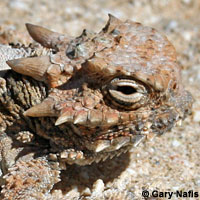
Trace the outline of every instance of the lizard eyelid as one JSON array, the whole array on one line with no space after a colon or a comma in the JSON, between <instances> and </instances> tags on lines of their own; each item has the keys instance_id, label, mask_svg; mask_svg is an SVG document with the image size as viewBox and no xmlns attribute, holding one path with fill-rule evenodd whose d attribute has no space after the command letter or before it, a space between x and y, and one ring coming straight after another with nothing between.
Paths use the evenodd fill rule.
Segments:
<instances>
[{"instance_id":1,"label":"lizard eyelid","mask_svg":"<svg viewBox=\"0 0 200 200\"><path fill-rule=\"evenodd\" d=\"M111 98L118 102L116 103L123 104L131 104L131 105L138 102L143 98L145 97L145 94L147 94L147 90L145 88L141 83L137 83L137 82L131 79L124 79L116 78L112 80L108 86L108 93L110 94Z\"/></svg>"}]
</instances>

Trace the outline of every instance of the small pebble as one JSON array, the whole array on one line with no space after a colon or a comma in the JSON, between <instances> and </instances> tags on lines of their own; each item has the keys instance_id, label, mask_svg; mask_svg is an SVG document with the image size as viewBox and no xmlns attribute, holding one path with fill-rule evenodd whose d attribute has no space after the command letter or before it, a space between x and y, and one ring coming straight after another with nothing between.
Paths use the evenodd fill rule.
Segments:
<instances>
[{"instance_id":1,"label":"small pebble","mask_svg":"<svg viewBox=\"0 0 200 200\"><path fill-rule=\"evenodd\" d=\"M91 195L91 191L88 187L83 190L81 195L86 196L90 196Z\"/></svg>"},{"instance_id":2,"label":"small pebble","mask_svg":"<svg viewBox=\"0 0 200 200\"><path fill-rule=\"evenodd\" d=\"M180 146L181 143L177 140L173 140L172 143L173 146L176 147Z\"/></svg>"},{"instance_id":3,"label":"small pebble","mask_svg":"<svg viewBox=\"0 0 200 200\"><path fill-rule=\"evenodd\" d=\"M174 20L171 20L167 26L167 29L171 31L177 28L178 24L178 22Z\"/></svg>"},{"instance_id":4,"label":"small pebble","mask_svg":"<svg viewBox=\"0 0 200 200\"><path fill-rule=\"evenodd\" d=\"M24 10L25 11L29 9L28 5L26 3L19 0L15 1L11 1L10 3L10 7L15 9Z\"/></svg>"},{"instance_id":5,"label":"small pebble","mask_svg":"<svg viewBox=\"0 0 200 200\"><path fill-rule=\"evenodd\" d=\"M200 187L200 178L196 180L195 179L195 183L198 184L196 185Z\"/></svg>"},{"instance_id":6,"label":"small pebble","mask_svg":"<svg viewBox=\"0 0 200 200\"><path fill-rule=\"evenodd\" d=\"M186 4L190 4L191 2L191 0L182 0L182 2Z\"/></svg>"},{"instance_id":7,"label":"small pebble","mask_svg":"<svg viewBox=\"0 0 200 200\"><path fill-rule=\"evenodd\" d=\"M200 122L200 110L196 110L195 112L194 110L193 117L193 121L198 122Z\"/></svg>"},{"instance_id":8,"label":"small pebble","mask_svg":"<svg viewBox=\"0 0 200 200\"><path fill-rule=\"evenodd\" d=\"M192 37L192 33L187 31L183 32L182 34L185 40L190 41Z\"/></svg>"},{"instance_id":9,"label":"small pebble","mask_svg":"<svg viewBox=\"0 0 200 200\"><path fill-rule=\"evenodd\" d=\"M104 184L103 180L99 179L93 184L93 192L100 194L104 191Z\"/></svg>"}]
</instances>

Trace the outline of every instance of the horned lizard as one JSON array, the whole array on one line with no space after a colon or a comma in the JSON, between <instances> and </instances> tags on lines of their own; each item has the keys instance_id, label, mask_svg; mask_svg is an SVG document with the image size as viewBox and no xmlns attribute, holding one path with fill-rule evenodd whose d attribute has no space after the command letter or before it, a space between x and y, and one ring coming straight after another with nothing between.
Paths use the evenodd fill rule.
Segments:
<instances>
[{"instance_id":1,"label":"horned lizard","mask_svg":"<svg viewBox=\"0 0 200 200\"><path fill-rule=\"evenodd\" d=\"M189 92L185 91L181 81L180 68L177 62L175 49L165 36L154 29L129 20L124 22L109 14L109 19L105 27L98 34L84 30L82 34L74 39L62 34L57 33L36 25L26 24L29 33L33 39L45 48L50 49L40 54L32 47L24 48L2 46L0 50L2 61L10 59L7 63L11 68L0 80L0 146L1 154L0 158L1 176L0 182L2 187L1 199L48 199L54 185L60 181L59 174L68 164L86 165L111 158L129 150L132 146L136 146L142 141L164 133L169 130L183 119L191 112L192 98ZM14 60L15 56L6 57L3 48L9 48L11 52L18 49L22 58Z\"/></svg>"}]
</instances>

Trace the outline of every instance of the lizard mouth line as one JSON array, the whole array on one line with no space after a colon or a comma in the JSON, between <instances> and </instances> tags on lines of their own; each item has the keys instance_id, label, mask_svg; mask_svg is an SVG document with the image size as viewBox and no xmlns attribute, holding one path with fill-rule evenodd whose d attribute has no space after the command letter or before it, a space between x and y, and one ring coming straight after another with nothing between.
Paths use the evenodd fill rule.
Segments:
<instances>
[{"instance_id":1,"label":"lizard mouth line","mask_svg":"<svg viewBox=\"0 0 200 200\"><path fill-rule=\"evenodd\" d=\"M142 141L146 138L146 135L142 133L134 133L131 129L127 131L127 128L122 129L122 127L120 127L114 129L111 128L107 130L102 131L90 130L90 138L88 133L85 133L86 137L84 141L84 145L87 149L96 153L103 152L109 152L117 150L125 146L132 145L132 146L136 146ZM82 126L81 128L73 124L71 124L72 130L77 134L83 136L81 131L83 130ZM99 135L99 132L101 132L101 135ZM96 137L94 136L97 135Z\"/></svg>"},{"instance_id":2,"label":"lizard mouth line","mask_svg":"<svg viewBox=\"0 0 200 200\"><path fill-rule=\"evenodd\" d=\"M123 147L130 145L133 146L137 146L140 142L144 140L146 136L144 135L133 135L131 136L124 136L115 138L111 140L102 140L104 139L93 141L95 142L88 142L88 140L85 144L87 149L92 151L96 153L103 152L110 152L118 150Z\"/></svg>"}]
</instances>

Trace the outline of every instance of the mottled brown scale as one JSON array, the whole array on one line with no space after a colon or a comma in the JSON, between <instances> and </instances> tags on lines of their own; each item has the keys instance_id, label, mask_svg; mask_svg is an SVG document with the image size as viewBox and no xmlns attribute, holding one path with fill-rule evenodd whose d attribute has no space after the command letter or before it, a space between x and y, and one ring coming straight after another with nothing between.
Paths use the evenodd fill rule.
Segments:
<instances>
[{"instance_id":1,"label":"mottled brown scale","mask_svg":"<svg viewBox=\"0 0 200 200\"><path fill-rule=\"evenodd\" d=\"M0 130L19 138L27 138L23 134L35 136L28 140L31 144L39 145L42 150L39 155L59 164L60 169L64 169L66 164L74 164L85 165L107 159L120 154L135 146L146 139L151 139L156 135L160 135L169 130L190 113L192 102L192 98L189 92L185 91L181 82L180 69L176 60L176 53L173 46L166 37L154 29L129 20L124 22L109 14L109 19L105 27L98 33L94 33L84 30L80 36L74 39L62 34L56 33L39 26L27 24L27 28L32 38L43 46L52 49L47 55L35 56L7 61L7 64L16 72L8 72L0 81ZM11 187L10 183L12 178L21 179L10 174L6 180L8 184L7 188ZM23 164L20 160L15 166L26 165L30 166L32 162ZM52 186L58 180L56 179L46 185ZM12 185L14 193L19 188ZM43 162L38 159L38 167ZM27 180L27 185L32 184Z\"/></svg>"}]
</instances>

